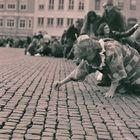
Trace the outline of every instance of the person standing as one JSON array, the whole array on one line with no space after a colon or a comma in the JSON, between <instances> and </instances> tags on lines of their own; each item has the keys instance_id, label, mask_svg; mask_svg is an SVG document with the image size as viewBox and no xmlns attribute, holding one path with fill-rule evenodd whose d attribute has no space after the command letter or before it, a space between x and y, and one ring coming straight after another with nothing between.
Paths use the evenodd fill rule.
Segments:
<instances>
[{"instance_id":1,"label":"person standing","mask_svg":"<svg viewBox=\"0 0 140 140\"><path fill-rule=\"evenodd\" d=\"M77 22L76 20L74 24L73 24L66 30L65 35L66 39L64 47L63 56L65 58L72 57L74 57L69 55L73 55L69 53L72 53L71 50L73 47L74 43L79 35L80 33L80 22L78 19Z\"/></svg>"},{"instance_id":2,"label":"person standing","mask_svg":"<svg viewBox=\"0 0 140 140\"><path fill-rule=\"evenodd\" d=\"M105 10L102 16L102 22L106 22L109 26L109 27L111 30L112 31L121 31L119 32L124 31L126 30L126 24L125 19L123 15L120 11L118 7L114 6L113 1L114 0L107 0L107 2L103 4L103 6Z\"/></svg>"},{"instance_id":3,"label":"person standing","mask_svg":"<svg viewBox=\"0 0 140 140\"><path fill-rule=\"evenodd\" d=\"M101 18L101 17L96 14L95 11L89 11L86 15L84 19L84 22L80 32L81 36L82 34L86 34L90 36L91 37L96 37L97 35L97 30L100 24Z\"/></svg>"}]
</instances>

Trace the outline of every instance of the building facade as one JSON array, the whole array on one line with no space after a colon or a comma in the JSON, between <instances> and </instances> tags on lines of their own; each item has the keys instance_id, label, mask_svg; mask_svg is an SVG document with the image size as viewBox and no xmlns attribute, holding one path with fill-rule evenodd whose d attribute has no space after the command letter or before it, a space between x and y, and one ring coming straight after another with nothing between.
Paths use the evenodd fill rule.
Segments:
<instances>
[{"instance_id":1,"label":"building facade","mask_svg":"<svg viewBox=\"0 0 140 140\"><path fill-rule=\"evenodd\" d=\"M0 35L1 37L12 38L16 36L17 37L23 37L32 35L33 31L34 17L34 9L35 5L34 0L0 0Z\"/></svg>"},{"instance_id":2,"label":"building facade","mask_svg":"<svg viewBox=\"0 0 140 140\"><path fill-rule=\"evenodd\" d=\"M140 0L113 0L114 5L118 7L123 14L125 18L126 22L128 26L129 27L135 24L135 23L140 21L140 7L139 9L140 5ZM103 3L107 0L92 0L90 6L90 8L88 8L97 12L95 13L99 13L99 15L103 15L102 14L104 10L103 7Z\"/></svg>"},{"instance_id":3,"label":"building facade","mask_svg":"<svg viewBox=\"0 0 140 140\"><path fill-rule=\"evenodd\" d=\"M140 13L139 15L140 11L140 0L117 0L119 1L114 0L116 6L117 4L118 8L119 6L121 10L125 17L126 21L129 27L130 26L135 24L135 23L140 21Z\"/></svg>"},{"instance_id":4,"label":"building facade","mask_svg":"<svg viewBox=\"0 0 140 140\"><path fill-rule=\"evenodd\" d=\"M22 37L31 35L37 32L42 30L47 32L52 36L61 36L64 30L66 29L78 19L84 19L84 17L88 11L93 10L98 14L101 16L104 10L102 6L105 1L106 0L0 0L0 30L1 28L0 36L12 36ZM125 16L127 23L131 25L139 21L140 21L140 14L139 16L140 8L139 10L140 4L140 0L114 0L114 4L119 7L122 12Z\"/></svg>"},{"instance_id":5,"label":"building facade","mask_svg":"<svg viewBox=\"0 0 140 140\"><path fill-rule=\"evenodd\" d=\"M64 30L66 29L78 19L83 19L85 14L89 11L90 0L36 0L35 15L37 15L35 18L35 22L34 31L36 32L40 30L45 30L52 36L61 36Z\"/></svg>"}]
</instances>

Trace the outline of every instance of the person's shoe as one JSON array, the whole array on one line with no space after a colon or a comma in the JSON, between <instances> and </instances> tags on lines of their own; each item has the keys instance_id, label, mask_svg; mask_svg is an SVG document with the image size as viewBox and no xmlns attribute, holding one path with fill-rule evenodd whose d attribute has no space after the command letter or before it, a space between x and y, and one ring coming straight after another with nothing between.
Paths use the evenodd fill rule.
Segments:
<instances>
[{"instance_id":1,"label":"person's shoe","mask_svg":"<svg viewBox=\"0 0 140 140\"><path fill-rule=\"evenodd\" d=\"M96 84L99 86L107 86L105 87L111 86L111 81L107 81L103 80L100 82Z\"/></svg>"},{"instance_id":2,"label":"person's shoe","mask_svg":"<svg viewBox=\"0 0 140 140\"><path fill-rule=\"evenodd\" d=\"M34 55L36 56L42 56L38 53L36 54Z\"/></svg>"},{"instance_id":3,"label":"person's shoe","mask_svg":"<svg viewBox=\"0 0 140 140\"><path fill-rule=\"evenodd\" d=\"M28 52L26 52L27 57L28 56L30 56L32 55Z\"/></svg>"},{"instance_id":4,"label":"person's shoe","mask_svg":"<svg viewBox=\"0 0 140 140\"><path fill-rule=\"evenodd\" d=\"M105 83L101 82L96 84L99 86L107 87L111 86L111 83Z\"/></svg>"},{"instance_id":5,"label":"person's shoe","mask_svg":"<svg viewBox=\"0 0 140 140\"><path fill-rule=\"evenodd\" d=\"M102 77L102 80L96 85L101 86L111 86L111 79L108 77L109 76L104 74Z\"/></svg>"}]
</instances>

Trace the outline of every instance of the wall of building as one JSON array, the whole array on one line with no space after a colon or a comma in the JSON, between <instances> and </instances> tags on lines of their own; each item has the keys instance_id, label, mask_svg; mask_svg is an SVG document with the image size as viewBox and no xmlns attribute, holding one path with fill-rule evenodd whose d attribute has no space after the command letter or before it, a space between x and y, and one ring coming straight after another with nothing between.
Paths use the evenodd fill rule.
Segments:
<instances>
[{"instance_id":1,"label":"wall of building","mask_svg":"<svg viewBox=\"0 0 140 140\"><path fill-rule=\"evenodd\" d=\"M2 37L11 38L20 36L22 37L30 35L34 34L33 33L34 15L34 0L12 0L12 4L10 0L0 0L0 19L4 20L3 21L3 25L1 26L0 27L1 33L0 31L0 36ZM13 22L14 25L11 26L9 25L8 24L8 20L14 20ZM25 22L25 28L23 25L21 28L21 20L24 20ZM14 6L16 8L8 8L8 5ZM23 9L20 7L22 6L25 5L26 7L27 8ZM3 8L1 7L3 4ZM12 24L12 23L9 23L10 24ZM12 5L13 4L15 5ZM29 26L30 25L32 26Z\"/></svg>"},{"instance_id":2,"label":"wall of building","mask_svg":"<svg viewBox=\"0 0 140 140\"><path fill-rule=\"evenodd\" d=\"M68 0L65 0L65 4L64 9L65 10L59 11L57 7L58 7L58 0L55 1L55 6L54 10L49 11L47 8L48 4L47 1L45 7L46 7L45 12L45 16L44 14L45 20L45 22L47 21L47 18L51 17L55 19L59 17L62 18L64 18L64 23L63 27L58 27L56 24L56 20L54 20L54 26L52 27L48 27L46 23L45 23L44 22L45 26L43 28L45 31L46 29L48 33L53 36L60 36L64 30L65 29L69 28L68 27L66 22L67 18L73 18L75 21L78 18L84 18L84 17L88 11L93 10L99 15L102 15L104 11L103 5L105 2L105 0L80 0L85 2L85 9L82 11L78 11L76 8L78 5L79 0L75 0L75 8L73 11L68 10ZM126 20L126 23L128 23L128 20L132 18L136 18L138 22L139 20L140 22L140 14L139 16L140 11L139 7L140 5L140 1L138 0L136 0L136 10L131 10L130 7L130 0L114 0L114 5L118 6L119 1L122 1L123 3L123 7L122 9L120 8ZM39 29L36 24L35 27L35 32L39 30ZM37 23L37 19L35 19L35 23ZM99 1L99 7L97 6L98 4ZM36 10L35 10L36 12L38 11ZM37 13L36 15L38 15ZM133 22L132 20L131 22Z\"/></svg>"},{"instance_id":3,"label":"wall of building","mask_svg":"<svg viewBox=\"0 0 140 140\"><path fill-rule=\"evenodd\" d=\"M138 20L136 21L140 21L140 13L139 15L140 11L140 0L136 0L136 10L131 10L130 7L130 0L124 0L124 8L122 9L122 13L123 12L125 16L127 21L128 21L129 18L135 18Z\"/></svg>"},{"instance_id":4,"label":"wall of building","mask_svg":"<svg viewBox=\"0 0 140 140\"><path fill-rule=\"evenodd\" d=\"M102 14L104 10L102 6L105 1L106 0L74 0L74 9L72 10L68 10L69 0L64 0L64 7L63 11L58 9L59 4L59 0L55 0L54 7L53 11L49 9L49 1L51 0L11 0L16 3L16 8L13 10L8 10L7 7L8 3L10 3L10 0L0 0L0 25L1 25L1 19L3 19L3 25L4 26L0 26L1 33L0 31L0 36L24 36L31 35L41 30L43 30L47 32L52 36L61 36L64 30L68 28L67 22L68 18L74 19L73 20L73 22L77 20L78 19L83 19L87 12L91 10L94 10L97 14L102 15ZM124 2L123 7L121 11L125 16L127 22L130 19L133 24L135 17L139 22L140 20L140 7L139 9L140 4L140 0L136 0L136 10L131 10L130 7L130 0L114 0L114 4L117 6L118 5L118 1L120 1ZM15 21L15 26L10 28L7 28L7 19L12 17ZM63 18L63 26L58 26L57 23L57 18ZM78 10L79 2L84 2L84 10ZM26 27L22 28L18 27L20 26L20 21L23 19L26 23ZM27 2L27 9L25 10L21 10L21 3L25 3ZM42 18L44 19L43 23L39 27L38 22L38 18ZM48 18L53 18L53 25L48 25ZM39 7L40 3L41 4L45 5L43 9L39 9ZM31 21L31 26L29 29L29 21ZM2 4L5 5L1 9Z\"/></svg>"},{"instance_id":5,"label":"wall of building","mask_svg":"<svg viewBox=\"0 0 140 140\"><path fill-rule=\"evenodd\" d=\"M65 2L64 4L64 8L63 10L59 10L58 8L59 2L59 0L56 0L54 5L54 9L53 10L49 10L48 8L49 4L48 5L48 0L45 0L45 7L43 11L39 11L38 8L40 2L37 0L36 0L35 15L38 15L35 18L34 32L36 32L40 30L44 30L48 32L51 36L61 36L64 30L68 28L67 24L67 20L68 18L72 18L73 20L73 22L77 20L79 17L79 19L83 19L85 15L89 10L89 0L85 0L84 6L84 10L78 10L78 8L79 0L74 0L74 9L72 10L68 10L68 0L63 1ZM38 17L44 17L44 25L42 27L38 27L37 23ZM53 18L54 20L53 26L48 26L47 23L47 19L49 18ZM63 26L57 26L57 18L63 18Z\"/></svg>"}]
</instances>

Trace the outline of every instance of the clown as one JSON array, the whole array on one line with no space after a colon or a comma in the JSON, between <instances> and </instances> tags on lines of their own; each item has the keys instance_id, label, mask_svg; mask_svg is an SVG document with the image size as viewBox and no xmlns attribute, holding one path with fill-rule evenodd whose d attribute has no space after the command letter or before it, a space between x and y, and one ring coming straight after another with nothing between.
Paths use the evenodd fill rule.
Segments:
<instances>
[{"instance_id":1,"label":"clown","mask_svg":"<svg viewBox=\"0 0 140 140\"><path fill-rule=\"evenodd\" d=\"M87 35L82 35L77 39L77 43L74 50L75 56L81 60L81 63L73 70L71 74L67 76L64 80L56 82L55 87L55 89L58 89L64 84L71 81L75 81L84 80L87 75L93 72L99 71L106 74L110 77L111 81L111 85L109 89L110 90L105 93L105 97L113 97L117 89L122 86L129 85L129 87L133 87L138 90L140 91L140 56L138 52L134 49L131 47L124 45L123 45L116 41L112 39L100 40L96 40L92 39Z\"/></svg>"}]
</instances>

